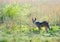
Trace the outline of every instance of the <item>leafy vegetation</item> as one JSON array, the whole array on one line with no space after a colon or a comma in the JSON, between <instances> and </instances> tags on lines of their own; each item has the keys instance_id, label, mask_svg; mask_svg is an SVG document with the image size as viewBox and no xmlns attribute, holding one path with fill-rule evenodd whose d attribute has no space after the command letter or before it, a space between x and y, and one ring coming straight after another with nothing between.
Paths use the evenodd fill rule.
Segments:
<instances>
[{"instance_id":1,"label":"leafy vegetation","mask_svg":"<svg viewBox=\"0 0 60 42\"><path fill-rule=\"evenodd\" d=\"M54 41L54 42L60 42L60 26L57 26L55 25L55 26L51 26L51 30L48 33L46 33L44 27L42 27L43 29L41 30L41 32L39 33L38 28L35 28L31 22L30 17L32 17L31 15L34 13L31 13L33 10L30 9L33 9L31 4L16 5L15 3L14 5L5 5L4 7L1 7L2 9L0 9L0 42L53 42ZM34 16L33 17L34 17ZM47 18L48 18L48 17Z\"/></svg>"}]
</instances>

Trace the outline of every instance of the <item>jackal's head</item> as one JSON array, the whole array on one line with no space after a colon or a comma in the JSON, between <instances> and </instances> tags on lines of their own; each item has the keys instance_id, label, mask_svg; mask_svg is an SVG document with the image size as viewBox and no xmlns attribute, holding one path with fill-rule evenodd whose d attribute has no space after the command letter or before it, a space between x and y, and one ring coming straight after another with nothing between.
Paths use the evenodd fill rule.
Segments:
<instances>
[{"instance_id":1,"label":"jackal's head","mask_svg":"<svg viewBox=\"0 0 60 42\"><path fill-rule=\"evenodd\" d=\"M32 22L35 23L36 22L36 18L33 19L32 17Z\"/></svg>"}]
</instances>

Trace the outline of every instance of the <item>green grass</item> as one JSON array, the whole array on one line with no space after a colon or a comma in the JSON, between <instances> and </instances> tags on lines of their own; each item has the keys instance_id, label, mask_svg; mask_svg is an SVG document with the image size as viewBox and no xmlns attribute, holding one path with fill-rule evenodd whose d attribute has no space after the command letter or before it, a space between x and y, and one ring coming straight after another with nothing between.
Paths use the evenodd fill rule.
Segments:
<instances>
[{"instance_id":1,"label":"green grass","mask_svg":"<svg viewBox=\"0 0 60 42\"><path fill-rule=\"evenodd\" d=\"M47 34L44 28L43 26L42 29L39 33L38 28L34 28L33 26L29 26L32 25L30 24L32 22L28 19L26 21L26 17L27 19L31 11L30 8L31 10L31 5L26 4L24 5L20 5L22 6L16 5L10 5L12 6L8 5L4 6L2 9L1 11L0 9L1 14L0 12L0 21L2 21L4 22L0 24L0 42L54 42L52 41L56 42L60 42L60 26L51 26L51 31L50 29L48 33ZM31 22L27 24L29 24L28 26L26 23L27 22L29 21ZM26 25L21 25L24 24ZM47 18L48 18L48 17L47 16ZM6 18L8 19L5 19Z\"/></svg>"},{"instance_id":2,"label":"green grass","mask_svg":"<svg viewBox=\"0 0 60 42\"><path fill-rule=\"evenodd\" d=\"M38 30L39 29L34 28L34 31L29 31L29 29L26 25L22 25L24 26L21 26L20 30L18 32L16 29L12 31L11 30L9 31L10 30L0 29L0 42L53 42L54 39L54 42L60 42L60 27L58 26L54 26L50 27L53 29L51 30L47 33L43 30L41 30L40 34ZM22 29L21 30L21 28L22 28ZM2 32L2 30L3 30L3 31Z\"/></svg>"}]
</instances>

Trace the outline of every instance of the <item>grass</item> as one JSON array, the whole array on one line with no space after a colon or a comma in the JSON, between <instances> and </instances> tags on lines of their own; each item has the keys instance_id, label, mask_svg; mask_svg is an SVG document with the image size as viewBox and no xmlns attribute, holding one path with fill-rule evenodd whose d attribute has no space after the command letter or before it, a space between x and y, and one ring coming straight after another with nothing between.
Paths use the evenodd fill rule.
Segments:
<instances>
[{"instance_id":1,"label":"grass","mask_svg":"<svg viewBox=\"0 0 60 42\"><path fill-rule=\"evenodd\" d=\"M0 24L0 42L54 42L52 41L56 42L60 42L60 26L51 26L51 31L50 29L48 33L47 34L44 28L43 26L42 29L39 33L38 28L34 28L33 26L30 26L31 21L29 19L28 16L29 18L29 15L31 12L30 8L31 10L31 5L24 4L26 5L20 5L22 6L16 5L18 6L13 5L9 6L11 5L7 5L0 10L1 14L0 12L0 21L2 21L4 22ZM30 21L29 22L30 22L30 23L27 23L30 25L27 25L26 24L26 22ZM27 21L26 18L28 18ZM25 24L25 25L23 25L21 24ZM33 10L32 9L32 11L33 11ZM48 17L47 16L47 18L48 18ZM6 19L5 20L5 18L6 18Z\"/></svg>"},{"instance_id":2,"label":"grass","mask_svg":"<svg viewBox=\"0 0 60 42\"><path fill-rule=\"evenodd\" d=\"M0 42L54 42L52 41L56 42L60 42L60 28L59 30L60 27L58 26L52 26L52 30L51 30L47 33L43 30L41 30L40 34L38 30L39 29L34 28L34 31L29 31L29 27L28 29L27 26L23 25L22 28L23 29L19 28L22 30L16 31L17 30L11 31L12 30L8 31L10 30L0 29ZM3 31L2 32L2 30L3 30Z\"/></svg>"}]
</instances>

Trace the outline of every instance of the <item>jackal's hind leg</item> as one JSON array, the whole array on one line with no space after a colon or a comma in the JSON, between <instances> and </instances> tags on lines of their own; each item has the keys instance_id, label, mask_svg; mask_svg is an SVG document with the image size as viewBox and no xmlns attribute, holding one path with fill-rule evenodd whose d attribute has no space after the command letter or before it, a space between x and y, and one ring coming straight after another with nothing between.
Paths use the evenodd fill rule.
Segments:
<instances>
[{"instance_id":1,"label":"jackal's hind leg","mask_svg":"<svg viewBox=\"0 0 60 42\"><path fill-rule=\"evenodd\" d=\"M48 32L48 27L45 27L46 32Z\"/></svg>"}]
</instances>

